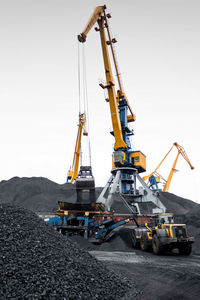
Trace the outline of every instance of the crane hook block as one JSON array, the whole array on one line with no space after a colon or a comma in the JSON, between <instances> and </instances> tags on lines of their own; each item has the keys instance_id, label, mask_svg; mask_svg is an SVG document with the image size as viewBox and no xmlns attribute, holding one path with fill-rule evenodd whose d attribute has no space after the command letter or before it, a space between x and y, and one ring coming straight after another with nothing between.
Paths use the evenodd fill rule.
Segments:
<instances>
[{"instance_id":1,"label":"crane hook block","mask_svg":"<svg viewBox=\"0 0 200 300\"><path fill-rule=\"evenodd\" d=\"M79 42L83 42L82 43L86 41L86 35L84 33L80 33L78 36L78 37Z\"/></svg>"}]
</instances>

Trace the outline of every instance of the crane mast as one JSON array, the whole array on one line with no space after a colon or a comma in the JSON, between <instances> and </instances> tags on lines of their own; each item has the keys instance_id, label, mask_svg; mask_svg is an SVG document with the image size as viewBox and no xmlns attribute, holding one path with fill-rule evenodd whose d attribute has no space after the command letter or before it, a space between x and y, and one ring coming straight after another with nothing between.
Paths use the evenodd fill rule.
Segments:
<instances>
[{"instance_id":1,"label":"crane mast","mask_svg":"<svg viewBox=\"0 0 200 300\"><path fill-rule=\"evenodd\" d=\"M128 101L122 88L122 85L113 45L116 41L116 39L112 39L109 28L108 19L111 17L110 14L106 14L106 6L98 6L94 11L82 33L78 35L78 40L82 43L86 41L87 35L97 21L98 27L94 29L100 33L101 44L103 57L106 81L106 85L100 84L103 89L107 89L108 93L108 99L105 100L109 102L111 119L112 121L113 132L110 133L114 135L115 140L113 156L114 168L123 167L134 167L140 173L146 171L146 158L141 151L133 151L131 148L130 137L134 134L132 129L129 128L128 123L134 121L136 119ZM123 179L121 190L123 194L131 192L132 186L131 180L128 181L129 174L124 170L122 175ZM109 53L108 46L110 46L117 77L119 88L116 93L115 81L114 82Z\"/></svg>"},{"instance_id":2,"label":"crane mast","mask_svg":"<svg viewBox=\"0 0 200 300\"><path fill-rule=\"evenodd\" d=\"M106 85L100 84L101 87L105 89L106 88L108 92L108 100L110 107L111 116L115 141L114 150L122 149L126 149L127 146L123 139L120 119L118 111L118 106L116 94L115 90L115 86L113 78L110 59L107 45L106 41L105 30L105 21L106 17L105 12L105 6L98 6L95 10L84 30L78 37L80 42L85 42L87 34L94 24L98 21L99 28L95 29L100 32L101 41L105 72L106 80Z\"/></svg>"}]
</instances>

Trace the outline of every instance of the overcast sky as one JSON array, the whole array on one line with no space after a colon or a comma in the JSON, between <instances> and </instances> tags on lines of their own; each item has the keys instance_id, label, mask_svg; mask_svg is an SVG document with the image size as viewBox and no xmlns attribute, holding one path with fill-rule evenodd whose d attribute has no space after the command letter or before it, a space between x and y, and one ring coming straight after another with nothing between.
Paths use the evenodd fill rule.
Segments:
<instances>
[{"instance_id":1,"label":"overcast sky","mask_svg":"<svg viewBox=\"0 0 200 300\"><path fill-rule=\"evenodd\" d=\"M147 158L147 169L149 173L156 167L175 141L184 147L195 170L191 170L185 160L180 156L177 166L178 171L174 176L170 189L171 193L200 202L200 193L198 188L200 183L199 158L200 141L199 137L200 91L200 0L110 0L102 2L93 0L0 0L0 136L1 140L0 157L0 180L8 179L14 176L43 176L61 184L66 181L67 172L72 161L77 129L78 115L78 73L77 36L82 30L96 6L105 4L112 16L110 23L113 35L117 38L116 51L125 91L137 119L133 126L135 134L132 140L134 149L143 151ZM98 84L100 79L104 79L104 73L99 34L92 29L88 36L85 47L86 55L88 99L89 103L92 159L92 166L97 186L104 186L110 175L113 138L109 133L111 127L109 106L104 99L104 93ZM177 153L175 149L160 172L166 178Z\"/></svg>"}]
</instances>

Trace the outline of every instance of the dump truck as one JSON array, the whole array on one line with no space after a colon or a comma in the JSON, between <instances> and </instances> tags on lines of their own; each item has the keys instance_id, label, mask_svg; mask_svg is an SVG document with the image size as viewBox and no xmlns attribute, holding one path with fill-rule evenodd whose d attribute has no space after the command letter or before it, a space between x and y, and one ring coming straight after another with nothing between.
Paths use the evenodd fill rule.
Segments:
<instances>
[{"instance_id":1,"label":"dump truck","mask_svg":"<svg viewBox=\"0 0 200 300\"><path fill-rule=\"evenodd\" d=\"M181 255L190 255L192 248L192 243L194 243L194 238L188 234L186 224L178 224L174 223L174 217L172 213L160 213L152 216L150 224L145 223L145 225L134 228L131 234L132 243L134 248L141 248L142 251L153 251L153 253L159 255L165 253L163 252L172 251L176 247Z\"/></svg>"}]
</instances>

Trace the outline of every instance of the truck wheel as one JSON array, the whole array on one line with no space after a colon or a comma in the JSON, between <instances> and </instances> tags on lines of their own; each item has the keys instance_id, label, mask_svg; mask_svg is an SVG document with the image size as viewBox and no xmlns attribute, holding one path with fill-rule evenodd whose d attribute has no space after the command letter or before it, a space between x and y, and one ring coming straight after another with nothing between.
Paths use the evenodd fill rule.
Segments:
<instances>
[{"instance_id":1,"label":"truck wheel","mask_svg":"<svg viewBox=\"0 0 200 300\"><path fill-rule=\"evenodd\" d=\"M131 234L131 240L133 248L138 249L140 248L140 244L137 240L136 235L134 231L132 231Z\"/></svg>"},{"instance_id":2,"label":"truck wheel","mask_svg":"<svg viewBox=\"0 0 200 300\"><path fill-rule=\"evenodd\" d=\"M159 255L163 253L164 251L163 246L160 241L157 235L155 234L152 239L152 243L153 253Z\"/></svg>"},{"instance_id":3,"label":"truck wheel","mask_svg":"<svg viewBox=\"0 0 200 300\"><path fill-rule=\"evenodd\" d=\"M150 246L149 248L147 237L146 238L143 234L140 240L140 246L142 251L146 252L150 250Z\"/></svg>"},{"instance_id":4,"label":"truck wheel","mask_svg":"<svg viewBox=\"0 0 200 300\"><path fill-rule=\"evenodd\" d=\"M178 247L178 248L180 255L190 255L192 250L192 245L190 244L185 244L187 245L182 245Z\"/></svg>"}]
</instances>

